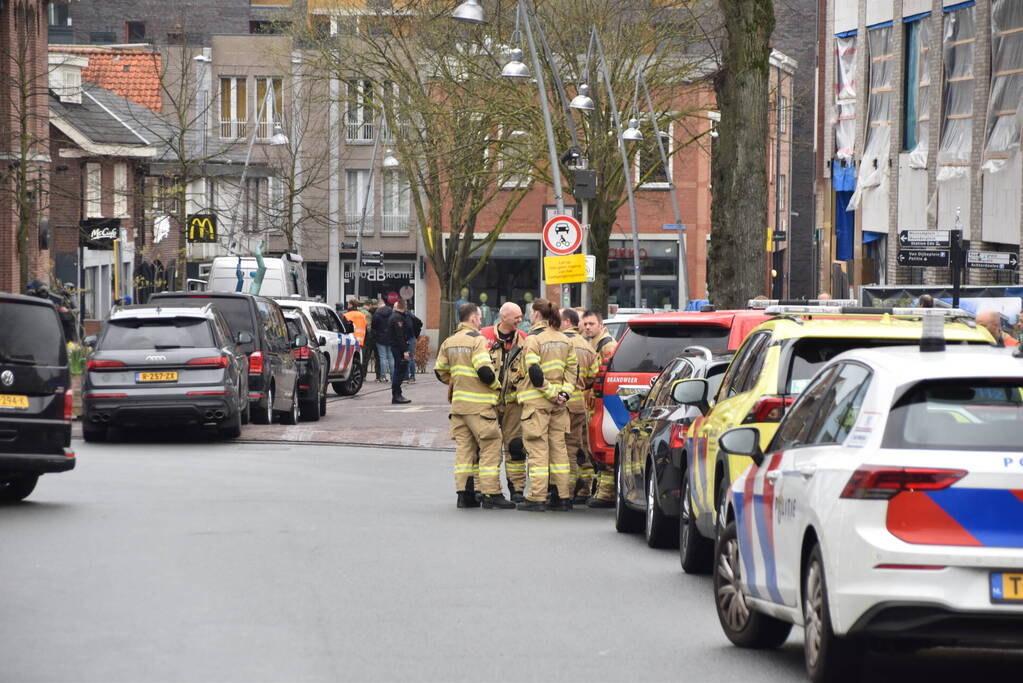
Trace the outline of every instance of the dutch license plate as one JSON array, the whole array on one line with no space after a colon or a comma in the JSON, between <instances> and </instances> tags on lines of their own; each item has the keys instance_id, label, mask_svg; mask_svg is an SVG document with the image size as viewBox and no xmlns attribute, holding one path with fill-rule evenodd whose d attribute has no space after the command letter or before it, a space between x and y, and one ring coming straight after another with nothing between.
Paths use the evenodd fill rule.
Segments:
<instances>
[{"instance_id":1,"label":"dutch license plate","mask_svg":"<svg viewBox=\"0 0 1023 683\"><path fill-rule=\"evenodd\" d=\"M0 394L0 408L16 409L20 409L24 410L29 408L29 403L28 396L24 395L14 395Z\"/></svg>"},{"instance_id":2,"label":"dutch license plate","mask_svg":"<svg viewBox=\"0 0 1023 683\"><path fill-rule=\"evenodd\" d=\"M176 382L178 379L178 371L164 371L162 372L141 372L137 373L137 383L154 382Z\"/></svg>"},{"instance_id":3,"label":"dutch license plate","mask_svg":"<svg viewBox=\"0 0 1023 683\"><path fill-rule=\"evenodd\" d=\"M991 589L991 597L992 601L1001 602L1023 602L1023 573L993 573L990 575Z\"/></svg>"}]
</instances>

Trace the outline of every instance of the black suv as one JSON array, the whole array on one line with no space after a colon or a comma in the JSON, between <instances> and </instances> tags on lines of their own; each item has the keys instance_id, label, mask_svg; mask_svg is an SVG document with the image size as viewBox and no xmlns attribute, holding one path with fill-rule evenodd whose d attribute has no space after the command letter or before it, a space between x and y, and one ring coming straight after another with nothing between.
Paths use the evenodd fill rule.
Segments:
<instances>
[{"instance_id":1,"label":"black suv","mask_svg":"<svg viewBox=\"0 0 1023 683\"><path fill-rule=\"evenodd\" d=\"M65 341L58 312L49 301L39 298L0 292L0 394L0 502L21 501L33 491L40 474L67 471L75 467L75 455L69 449L71 436L72 398Z\"/></svg>"},{"instance_id":2,"label":"black suv","mask_svg":"<svg viewBox=\"0 0 1023 683\"><path fill-rule=\"evenodd\" d=\"M89 336L85 342L97 348L87 362L83 393L83 436L86 441L102 441L107 437L107 427L138 427L153 424L186 424L216 427L222 437L235 438L240 435L242 414L248 409L247 375L248 363L244 355L236 351L236 345L223 317L211 304L201 307L148 304L114 309L98 340Z\"/></svg>"},{"instance_id":3,"label":"black suv","mask_svg":"<svg viewBox=\"0 0 1023 683\"><path fill-rule=\"evenodd\" d=\"M152 295L150 303L171 306L201 306L212 303L224 317L237 344L239 352L248 355L248 379L249 403L253 421L259 424L271 424L274 413L279 414L283 423L294 424L298 416L298 380L297 363L291 352L291 346L286 323L279 305L269 298L245 293L231 292L163 292ZM243 422L248 422L248 414L243 414Z\"/></svg>"}]
</instances>

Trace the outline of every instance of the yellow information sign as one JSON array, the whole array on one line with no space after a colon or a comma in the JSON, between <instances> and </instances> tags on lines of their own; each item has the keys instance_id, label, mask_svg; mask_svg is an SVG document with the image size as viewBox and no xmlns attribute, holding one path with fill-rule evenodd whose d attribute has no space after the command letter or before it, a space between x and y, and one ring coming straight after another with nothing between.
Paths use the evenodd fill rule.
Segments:
<instances>
[{"instance_id":1,"label":"yellow information sign","mask_svg":"<svg viewBox=\"0 0 1023 683\"><path fill-rule=\"evenodd\" d=\"M549 284L566 284L587 282L585 255L581 254L573 254L565 256L544 256L544 263L545 281Z\"/></svg>"}]
</instances>

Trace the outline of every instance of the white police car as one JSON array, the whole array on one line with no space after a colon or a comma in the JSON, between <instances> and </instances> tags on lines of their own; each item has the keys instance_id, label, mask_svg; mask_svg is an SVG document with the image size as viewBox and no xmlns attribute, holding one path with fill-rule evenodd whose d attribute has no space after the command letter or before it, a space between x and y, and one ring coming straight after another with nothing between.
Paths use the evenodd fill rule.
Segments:
<instances>
[{"instance_id":1,"label":"white police car","mask_svg":"<svg viewBox=\"0 0 1023 683\"><path fill-rule=\"evenodd\" d=\"M803 626L806 668L812 681L840 681L855 677L864 651L877 641L904 640L914 646L1023 646L1023 359L998 348L944 347L941 339L934 353L912 347L849 351L824 366L789 410L765 453L760 452L756 428L736 428L721 435L720 446L731 453L751 456L755 464L736 480L724 504L722 529L715 548L714 590L719 619L729 640L742 647L774 647L784 642L793 624Z\"/></svg>"},{"instance_id":2,"label":"white police car","mask_svg":"<svg viewBox=\"0 0 1023 683\"><path fill-rule=\"evenodd\" d=\"M362 387L364 379L362 350L355 337L348 322L342 318L329 306L321 302L292 298L276 298L277 303L284 309L297 309L305 314L317 334L321 349L327 357L328 379L337 394L346 396L357 394Z\"/></svg>"}]
</instances>

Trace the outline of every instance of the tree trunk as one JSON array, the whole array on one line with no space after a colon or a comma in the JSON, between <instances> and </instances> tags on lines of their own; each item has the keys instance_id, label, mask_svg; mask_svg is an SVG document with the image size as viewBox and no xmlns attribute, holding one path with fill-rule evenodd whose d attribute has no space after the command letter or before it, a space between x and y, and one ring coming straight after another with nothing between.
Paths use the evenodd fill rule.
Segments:
<instances>
[{"instance_id":1,"label":"tree trunk","mask_svg":"<svg viewBox=\"0 0 1023 683\"><path fill-rule=\"evenodd\" d=\"M457 283L453 281L451 271L441 273L437 273L440 283L441 295L440 299L439 342L450 336L454 329L455 325L455 319L454 302L456 299L456 294L460 289Z\"/></svg>"},{"instance_id":2,"label":"tree trunk","mask_svg":"<svg viewBox=\"0 0 1023 683\"><path fill-rule=\"evenodd\" d=\"M718 127L719 135L712 163L712 235L708 258L708 276L711 300L718 309L743 308L748 299L762 293L766 263L764 245L766 241L768 198L767 160L768 136L768 104L770 41L774 26L773 0L718 0L727 32L723 47L723 61L714 82L721 119Z\"/></svg>"},{"instance_id":3,"label":"tree trunk","mask_svg":"<svg viewBox=\"0 0 1023 683\"><path fill-rule=\"evenodd\" d=\"M608 289L608 279L609 238L591 240L590 252L595 258L595 272L591 290L591 296L592 300L591 309L597 313L602 319L607 317ZM605 230L598 230L602 234L610 235L610 226ZM591 229L597 233L595 224L591 222Z\"/></svg>"}]
</instances>

